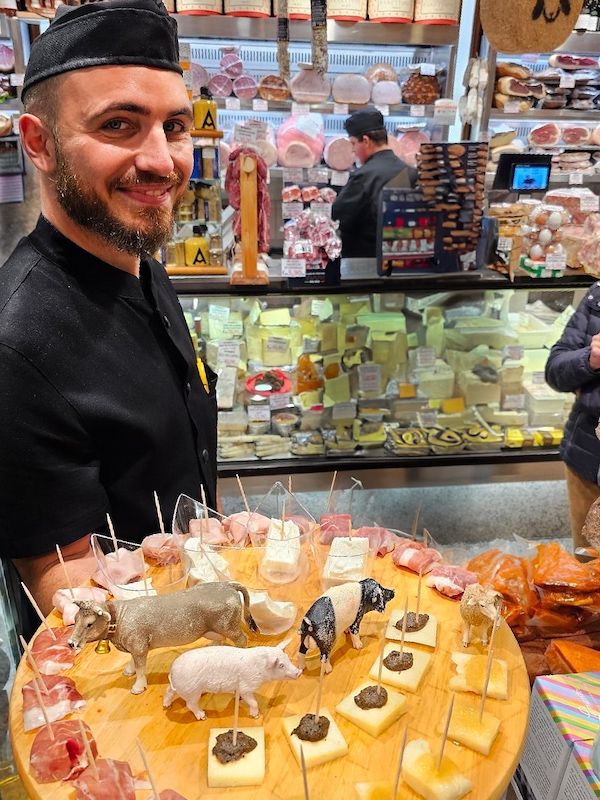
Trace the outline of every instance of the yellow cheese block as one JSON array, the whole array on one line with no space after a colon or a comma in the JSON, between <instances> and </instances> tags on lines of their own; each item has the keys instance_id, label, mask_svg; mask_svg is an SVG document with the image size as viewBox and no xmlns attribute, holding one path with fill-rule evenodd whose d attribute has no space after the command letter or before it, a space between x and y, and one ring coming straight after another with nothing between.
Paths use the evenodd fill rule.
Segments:
<instances>
[{"instance_id":1,"label":"yellow cheese block","mask_svg":"<svg viewBox=\"0 0 600 800\"><path fill-rule=\"evenodd\" d=\"M465 403L463 397L457 397L448 399L442 401L442 411L447 414L456 413L462 413L465 409Z\"/></svg>"},{"instance_id":2,"label":"yellow cheese block","mask_svg":"<svg viewBox=\"0 0 600 800\"><path fill-rule=\"evenodd\" d=\"M457 674L450 678L449 687L451 691L462 692L471 692L482 695L487 663L487 655L472 655L456 652L451 655L452 660L456 666ZM494 658L487 693L489 697L503 700L508 698L508 666L505 661Z\"/></svg>"},{"instance_id":3,"label":"yellow cheese block","mask_svg":"<svg viewBox=\"0 0 600 800\"><path fill-rule=\"evenodd\" d=\"M265 774L265 747L264 728L260 727L239 728L239 730L257 741L257 747L237 761L223 764L213 755L212 750L216 743L217 736L227 732L230 728L214 728L210 730L208 746L208 786L223 788L227 787L258 786L264 782Z\"/></svg>"},{"instance_id":4,"label":"yellow cheese block","mask_svg":"<svg viewBox=\"0 0 600 800\"><path fill-rule=\"evenodd\" d=\"M448 733L450 739L466 746L484 755L489 755L491 748L500 728L500 720L492 714L484 710L481 722L479 718L480 710L480 701L469 700L468 698L458 698L455 703ZM438 732L442 735L446 720L445 715L439 726Z\"/></svg>"},{"instance_id":5,"label":"yellow cheese block","mask_svg":"<svg viewBox=\"0 0 600 800\"><path fill-rule=\"evenodd\" d=\"M405 696L387 689L387 702L382 708L362 709L354 702L354 697L366 687L373 686L373 682L365 681L339 703L336 707L336 711L343 717L374 737L378 736L389 727L407 711L407 701Z\"/></svg>"},{"instance_id":6,"label":"yellow cheese block","mask_svg":"<svg viewBox=\"0 0 600 800\"><path fill-rule=\"evenodd\" d=\"M377 782L368 782L355 784L356 793L358 800L396 800L392 798L393 788L393 783L390 781L381 781ZM400 783L398 791L396 795L397 800L401 800L402 796L401 791L402 783Z\"/></svg>"},{"instance_id":7,"label":"yellow cheese block","mask_svg":"<svg viewBox=\"0 0 600 800\"><path fill-rule=\"evenodd\" d=\"M403 760L402 778L408 786L427 800L459 800L472 789L472 782L462 774L456 764L447 756L443 757L441 768L437 769L437 754L432 752L428 742L421 739L409 742L406 747Z\"/></svg>"},{"instance_id":8,"label":"yellow cheese block","mask_svg":"<svg viewBox=\"0 0 600 800\"><path fill-rule=\"evenodd\" d=\"M299 766L301 766L300 746L302 746L307 769L316 766L323 764L348 754L348 746L343 736L328 709L321 709L319 715L327 717L331 723L326 738L318 742L303 741L291 733L297 726L304 715L300 714L284 718L283 723L284 732Z\"/></svg>"},{"instance_id":9,"label":"yellow cheese block","mask_svg":"<svg viewBox=\"0 0 600 800\"><path fill-rule=\"evenodd\" d=\"M409 669L398 672L390 670L384 664L382 671L382 682L394 687L412 692L417 692L424 676L427 672L431 664L431 655L417 650L411 649L404 647L404 653L410 653L413 657L413 666ZM377 659L373 665L369 673L369 677L377 681L379 667L379 659ZM390 643L384 647L384 660L393 651L398 651L398 645Z\"/></svg>"},{"instance_id":10,"label":"yellow cheese block","mask_svg":"<svg viewBox=\"0 0 600 800\"><path fill-rule=\"evenodd\" d=\"M413 632L407 631L405 635L405 642L414 644L418 644L433 648L436 648L437 636L437 621L434 615L429 615L429 618L425 626L422 630ZM393 610L386 631L386 638L397 641L401 641L402 633L401 629L396 627L396 622L401 622L404 614L403 610Z\"/></svg>"}]
</instances>

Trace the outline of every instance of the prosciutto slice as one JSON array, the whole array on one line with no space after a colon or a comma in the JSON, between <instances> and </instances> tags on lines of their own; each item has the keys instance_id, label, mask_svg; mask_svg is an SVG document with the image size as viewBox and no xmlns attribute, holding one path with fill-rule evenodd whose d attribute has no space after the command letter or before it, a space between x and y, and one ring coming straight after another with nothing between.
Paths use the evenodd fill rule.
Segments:
<instances>
[{"instance_id":1,"label":"prosciutto slice","mask_svg":"<svg viewBox=\"0 0 600 800\"><path fill-rule=\"evenodd\" d=\"M99 568L93 576L94 581L105 588L111 590L110 584L123 585L142 579L146 567L143 557L139 551L132 551L125 548L119 548L118 553L110 552L104 556L105 561L103 569Z\"/></svg>"},{"instance_id":2,"label":"prosciutto slice","mask_svg":"<svg viewBox=\"0 0 600 800\"><path fill-rule=\"evenodd\" d=\"M43 677L47 692L40 687L46 713L50 722L58 721L73 712L83 710L87 705L85 700L77 690L74 681L68 677L52 675ZM35 678L22 686L23 706L23 727L25 732L41 727L45 722L34 685Z\"/></svg>"},{"instance_id":3,"label":"prosciutto slice","mask_svg":"<svg viewBox=\"0 0 600 800\"><path fill-rule=\"evenodd\" d=\"M143 555L158 566L166 566L179 563L180 559L179 551L176 540L173 534L165 533L153 534L144 538L141 544Z\"/></svg>"},{"instance_id":4,"label":"prosciutto slice","mask_svg":"<svg viewBox=\"0 0 600 800\"><path fill-rule=\"evenodd\" d=\"M71 591L68 589L59 589L54 594L52 598L52 602L54 606L62 615L64 625L68 626L73 625L77 611L79 610L78 606L74 603L71 597ZM108 592L104 589L93 587L79 587L73 589L74 599L79 600L89 599L99 602L104 602L108 597Z\"/></svg>"},{"instance_id":5,"label":"prosciutto slice","mask_svg":"<svg viewBox=\"0 0 600 800\"><path fill-rule=\"evenodd\" d=\"M462 568L455 566L444 565L436 567L429 572L426 581L426 585L430 588L435 589L442 594L448 597L459 599L467 586L478 582L478 576L474 573Z\"/></svg>"},{"instance_id":6,"label":"prosciutto slice","mask_svg":"<svg viewBox=\"0 0 600 800\"><path fill-rule=\"evenodd\" d=\"M34 639L32 647L32 653L39 670L44 675L55 675L74 666L76 652L68 646L68 640L72 632L73 627L58 627L53 629L56 639L46 630L41 631Z\"/></svg>"},{"instance_id":7,"label":"prosciutto slice","mask_svg":"<svg viewBox=\"0 0 600 800\"><path fill-rule=\"evenodd\" d=\"M30 757L30 772L39 783L48 783L61 780L70 780L78 775L89 766L79 720L62 720L50 724L55 737L52 741L46 726L39 730L33 741ZM91 731L87 725L83 723L93 756L97 757L97 746ZM120 797L117 793L112 798Z\"/></svg>"},{"instance_id":8,"label":"prosciutto slice","mask_svg":"<svg viewBox=\"0 0 600 800\"><path fill-rule=\"evenodd\" d=\"M100 779L96 778L91 767L85 770L71 783L75 788L75 800L119 800L136 800L135 783L130 766L127 762L110 759L97 759L96 765Z\"/></svg>"},{"instance_id":9,"label":"prosciutto slice","mask_svg":"<svg viewBox=\"0 0 600 800\"><path fill-rule=\"evenodd\" d=\"M224 545L230 543L223 525L218 519L209 517L207 521L205 518L195 519L190 519L189 524L189 531L192 537L201 538L206 544L215 545Z\"/></svg>"},{"instance_id":10,"label":"prosciutto slice","mask_svg":"<svg viewBox=\"0 0 600 800\"><path fill-rule=\"evenodd\" d=\"M394 534L385 528L377 527L361 527L356 531L355 536L368 538L370 543L370 548L377 550L377 555L382 556L394 550L398 540Z\"/></svg>"},{"instance_id":11,"label":"prosciutto slice","mask_svg":"<svg viewBox=\"0 0 600 800\"><path fill-rule=\"evenodd\" d=\"M251 533L256 535L267 534L270 524L270 519L262 515L255 512L250 514L246 511L242 511L231 515L225 518L223 523L227 533L228 540L233 544L246 543L248 537Z\"/></svg>"},{"instance_id":12,"label":"prosciutto slice","mask_svg":"<svg viewBox=\"0 0 600 800\"><path fill-rule=\"evenodd\" d=\"M320 543L326 545L331 544L332 540L337 537L349 537L351 530L351 516L346 514L335 514L325 514L320 516Z\"/></svg>"},{"instance_id":13,"label":"prosciutto slice","mask_svg":"<svg viewBox=\"0 0 600 800\"><path fill-rule=\"evenodd\" d=\"M416 573L422 572L422 574L428 573L437 566L441 565L443 558L441 554L433 548L425 547L423 543L418 541L407 540L397 545L392 554L392 559L395 565L399 567L404 567Z\"/></svg>"}]
</instances>

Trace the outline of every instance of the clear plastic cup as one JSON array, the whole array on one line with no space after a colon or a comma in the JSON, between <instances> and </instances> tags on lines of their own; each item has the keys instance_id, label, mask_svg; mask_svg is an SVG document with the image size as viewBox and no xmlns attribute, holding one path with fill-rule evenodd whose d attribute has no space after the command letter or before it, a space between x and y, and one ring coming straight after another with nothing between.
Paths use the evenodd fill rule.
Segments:
<instances>
[{"instance_id":1,"label":"clear plastic cup","mask_svg":"<svg viewBox=\"0 0 600 800\"><path fill-rule=\"evenodd\" d=\"M312 547L321 587L324 592L335 586L354 581L359 581L372 575L374 562L377 554L377 548L375 543L367 537L355 536L338 536L332 539L330 544L322 544L318 535L313 536Z\"/></svg>"}]
</instances>

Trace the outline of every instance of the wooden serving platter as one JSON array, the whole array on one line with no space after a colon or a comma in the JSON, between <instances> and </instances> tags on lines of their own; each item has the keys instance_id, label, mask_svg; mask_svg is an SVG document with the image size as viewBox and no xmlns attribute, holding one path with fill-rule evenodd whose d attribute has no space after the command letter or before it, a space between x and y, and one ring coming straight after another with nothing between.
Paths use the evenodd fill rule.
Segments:
<instances>
[{"instance_id":1,"label":"wooden serving platter","mask_svg":"<svg viewBox=\"0 0 600 800\"><path fill-rule=\"evenodd\" d=\"M281 730L284 716L314 711L319 672L318 655L309 659L306 672L296 681L265 684L256 696L262 717L254 721L240 703L240 727L264 724L266 737L266 778L262 787L223 790L207 788L207 745L210 728L232 726L234 696L222 695L200 702L207 710L206 721L198 721L178 698L168 710L161 705L172 660L187 647L151 651L148 661L148 690L136 697L129 692L134 679L121 675L128 656L113 649L107 654L95 654L95 644L90 644L78 655L75 666L67 672L89 704L82 716L94 732L100 756L129 761L134 775L143 771L143 763L134 739L141 738L159 789L175 789L189 800L226 795L229 800L303 800L302 775ZM309 770L308 777L311 799L354 800L356 782L394 779L403 728L408 723L409 739L426 738L435 750L439 745L438 728L446 714L450 698L448 683L455 671L450 656L452 652L485 653L478 643L464 651L461 644L461 621L458 602L443 597L423 585L421 609L438 617L438 641L431 668L418 695L408 694L408 712L376 740L333 711L337 703L364 680L377 657L381 635L393 609L403 609L406 592L411 597L409 608L414 610L418 577L395 567L389 556L375 560L374 575L383 585L396 589L396 596L382 616L374 612L366 616L360 629L364 650L353 650L349 641L338 644L332 658L333 672L325 677L321 704L332 712L349 746L349 756ZM509 701L487 700L486 709L502 719L501 729L488 758L448 741L446 750L474 784L465 800L496 800L502 795L517 765L527 730L530 686L518 644L504 621L495 638L495 656L509 662ZM35 732L23 733L21 687L34 675L24 659L17 669L9 711L9 726L17 768L32 800L72 800L75 791L65 783L39 784L29 775L29 756ZM296 633L302 614L321 592L315 570L299 585L277 587L276 598L294 600L299 607L296 623L287 634L275 637L251 637L251 644L272 644L290 636L294 639L287 651L294 661L300 641ZM243 551L249 577L255 569L256 550ZM419 796L402 782L400 796L405 800L416 800ZM61 624L55 612L49 618L52 625ZM139 791L136 795L142 800L150 793Z\"/></svg>"}]
</instances>

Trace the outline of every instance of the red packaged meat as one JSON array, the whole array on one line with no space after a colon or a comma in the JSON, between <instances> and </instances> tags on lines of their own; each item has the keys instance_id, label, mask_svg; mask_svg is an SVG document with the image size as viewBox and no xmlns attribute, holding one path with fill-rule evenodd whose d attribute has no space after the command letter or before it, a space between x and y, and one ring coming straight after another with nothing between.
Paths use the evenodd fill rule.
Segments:
<instances>
[{"instance_id":1,"label":"red packaged meat","mask_svg":"<svg viewBox=\"0 0 600 800\"><path fill-rule=\"evenodd\" d=\"M34 681L38 683L47 717L50 722L58 721L73 712L83 710L87 705L85 700L77 690L73 679L64 676L52 675L42 677L45 688L39 686L39 681L35 678L22 686L23 709L23 728L26 732L40 727L46 723L38 699L38 694L34 686Z\"/></svg>"},{"instance_id":2,"label":"red packaged meat","mask_svg":"<svg viewBox=\"0 0 600 800\"><path fill-rule=\"evenodd\" d=\"M277 133L277 150L279 163L285 167L313 167L319 164L323 155L324 141L324 127L323 120L320 114L311 113L302 115L292 115L281 124Z\"/></svg>"},{"instance_id":3,"label":"red packaged meat","mask_svg":"<svg viewBox=\"0 0 600 800\"><path fill-rule=\"evenodd\" d=\"M256 96L258 89L257 83L254 78L248 75L242 75L233 81L233 91L236 96L242 99L252 99Z\"/></svg>"},{"instance_id":4,"label":"red packaged meat","mask_svg":"<svg viewBox=\"0 0 600 800\"><path fill-rule=\"evenodd\" d=\"M135 783L130 766L127 762L110 759L96 759L98 779L95 775L93 770L89 767L71 782L76 790L75 800L118 800L136 800L135 789Z\"/></svg>"},{"instance_id":5,"label":"red packaged meat","mask_svg":"<svg viewBox=\"0 0 600 800\"><path fill-rule=\"evenodd\" d=\"M322 202L327 203L332 203L336 201L337 194L334 188L328 187L324 187L319 190L319 198Z\"/></svg>"},{"instance_id":6,"label":"red packaged meat","mask_svg":"<svg viewBox=\"0 0 600 800\"><path fill-rule=\"evenodd\" d=\"M552 54L549 59L549 63L551 67L569 70L577 70L582 69L591 70L599 68L599 64L598 59L590 56L578 56L563 54Z\"/></svg>"},{"instance_id":7,"label":"red packaged meat","mask_svg":"<svg viewBox=\"0 0 600 800\"><path fill-rule=\"evenodd\" d=\"M591 130L585 126L577 125L573 125L571 126L565 126L562 130L562 141L568 145L581 145L588 144L591 139Z\"/></svg>"},{"instance_id":8,"label":"red packaged meat","mask_svg":"<svg viewBox=\"0 0 600 800\"><path fill-rule=\"evenodd\" d=\"M232 79L234 79L242 75L243 69L243 63L238 54L236 48L222 48L223 55L220 60L219 64L223 72Z\"/></svg>"},{"instance_id":9,"label":"red packaged meat","mask_svg":"<svg viewBox=\"0 0 600 800\"><path fill-rule=\"evenodd\" d=\"M74 666L76 652L67 644L73 630L73 627L58 627L52 629L55 638L45 629L36 635L31 648L33 657L42 675L55 675Z\"/></svg>"},{"instance_id":10,"label":"red packaged meat","mask_svg":"<svg viewBox=\"0 0 600 800\"><path fill-rule=\"evenodd\" d=\"M311 185L312 186L302 187L301 194L303 202L311 202L317 200L319 197L319 191L318 187Z\"/></svg>"},{"instance_id":11,"label":"red packaged meat","mask_svg":"<svg viewBox=\"0 0 600 800\"><path fill-rule=\"evenodd\" d=\"M213 97L221 97L225 98L231 96L233 89L233 82L227 75L220 73L214 76L210 79L208 87Z\"/></svg>"},{"instance_id":12,"label":"red packaged meat","mask_svg":"<svg viewBox=\"0 0 600 800\"><path fill-rule=\"evenodd\" d=\"M75 777L88 767L88 760L80 725L83 725L93 756L97 756L97 745L90 729L87 725L79 720L61 720L50 724L55 740L51 739L47 726L42 727L36 735L33 741L30 757L30 771L33 777L40 783L48 783L61 780L70 780ZM111 800L120 796L116 794L111 796Z\"/></svg>"},{"instance_id":13,"label":"red packaged meat","mask_svg":"<svg viewBox=\"0 0 600 800\"><path fill-rule=\"evenodd\" d=\"M560 126L554 123L548 123L532 128L528 136L528 140L531 145L543 147L552 147L558 145L561 139L562 131Z\"/></svg>"},{"instance_id":14,"label":"red packaged meat","mask_svg":"<svg viewBox=\"0 0 600 800\"><path fill-rule=\"evenodd\" d=\"M298 202L302 200L302 193L300 187L294 184L283 188L282 193L282 201L287 203L290 202Z\"/></svg>"},{"instance_id":15,"label":"red packaged meat","mask_svg":"<svg viewBox=\"0 0 600 800\"><path fill-rule=\"evenodd\" d=\"M327 513L321 516L319 521L320 527L320 543L327 545L331 544L332 540L337 537L349 537L351 530L351 516L346 514Z\"/></svg>"}]
</instances>

